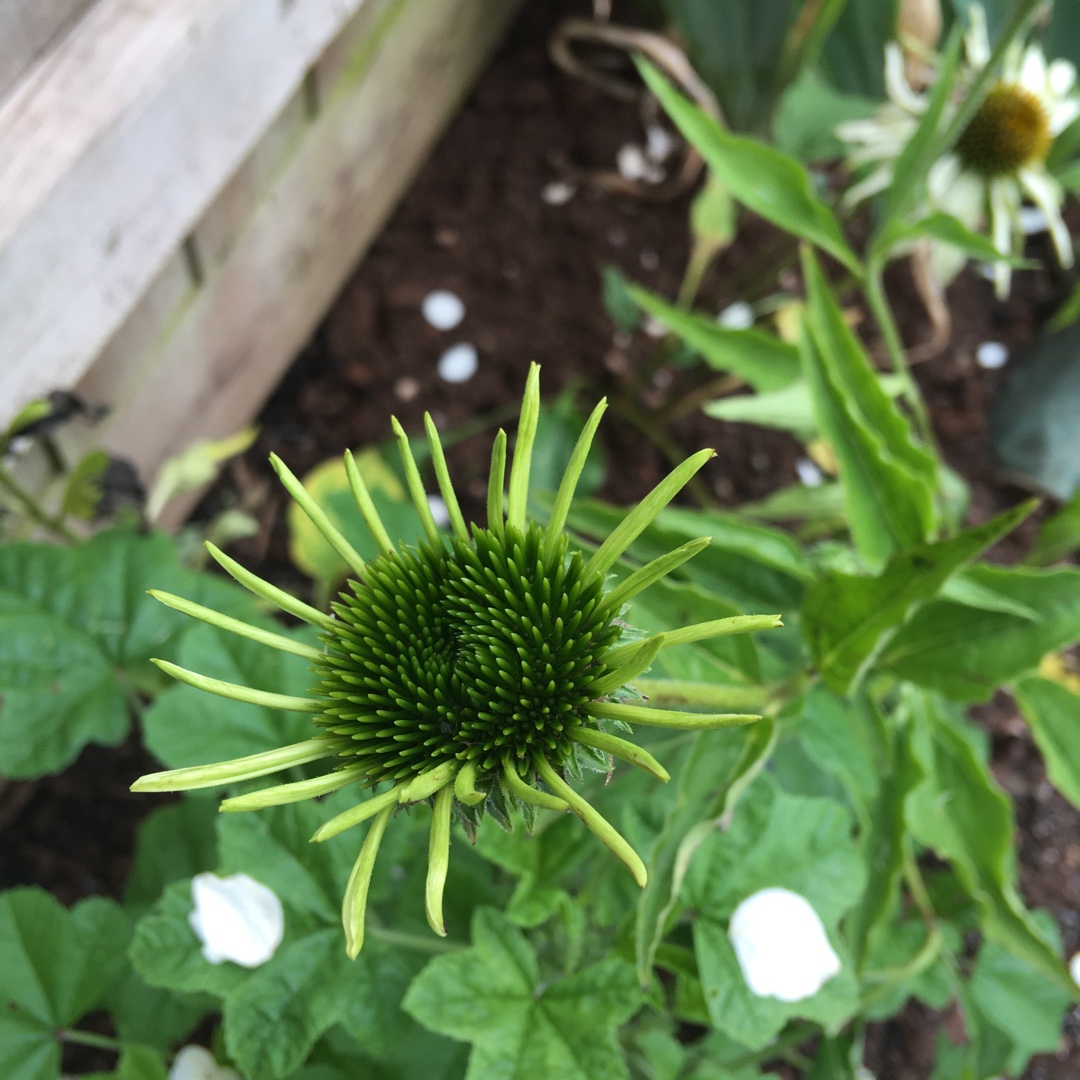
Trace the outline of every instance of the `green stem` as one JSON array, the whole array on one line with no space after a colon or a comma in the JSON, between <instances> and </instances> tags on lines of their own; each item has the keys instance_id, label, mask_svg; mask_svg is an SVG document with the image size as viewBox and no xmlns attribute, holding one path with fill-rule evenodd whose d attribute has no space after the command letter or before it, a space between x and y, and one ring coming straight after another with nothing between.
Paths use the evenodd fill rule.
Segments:
<instances>
[{"instance_id":1,"label":"green stem","mask_svg":"<svg viewBox=\"0 0 1080 1080\"><path fill-rule=\"evenodd\" d=\"M78 1029L60 1029L56 1033L59 1040L64 1042L113 1051L119 1053L123 1047L123 1043L119 1039L112 1037L89 1032L85 1032Z\"/></svg>"},{"instance_id":2,"label":"green stem","mask_svg":"<svg viewBox=\"0 0 1080 1080\"><path fill-rule=\"evenodd\" d=\"M16 500L26 517L42 527L47 529L67 542L72 544L79 543L79 538L64 522L61 518L52 516L42 508L34 497L20 485L6 469L0 468L0 487Z\"/></svg>"},{"instance_id":3,"label":"green stem","mask_svg":"<svg viewBox=\"0 0 1080 1080\"><path fill-rule=\"evenodd\" d=\"M459 952L470 948L467 944L391 930L371 921L367 927L367 935L386 943L424 953L439 955Z\"/></svg>"},{"instance_id":4,"label":"green stem","mask_svg":"<svg viewBox=\"0 0 1080 1080\"><path fill-rule=\"evenodd\" d=\"M863 290L869 307L880 329L893 371L904 380L906 397L912 410L920 436L929 446L933 447L933 435L926 406L919 389L910 371L897 327L883 287L881 272L877 266L870 266L863 281Z\"/></svg>"}]
</instances>

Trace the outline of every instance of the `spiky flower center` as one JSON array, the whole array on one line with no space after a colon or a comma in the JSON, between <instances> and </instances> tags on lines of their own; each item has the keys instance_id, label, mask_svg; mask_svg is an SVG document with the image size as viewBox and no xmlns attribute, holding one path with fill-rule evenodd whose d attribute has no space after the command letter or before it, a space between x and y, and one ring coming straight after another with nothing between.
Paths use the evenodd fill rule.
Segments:
<instances>
[{"instance_id":1,"label":"spiky flower center","mask_svg":"<svg viewBox=\"0 0 1080 1080\"><path fill-rule=\"evenodd\" d=\"M964 167L987 177L1013 174L1022 167L1043 161L1053 143L1047 109L1036 95L1022 86L999 81L990 91L957 142L956 151Z\"/></svg>"},{"instance_id":2,"label":"spiky flower center","mask_svg":"<svg viewBox=\"0 0 1080 1080\"><path fill-rule=\"evenodd\" d=\"M560 766L571 753L570 733L583 721L582 706L598 696L591 688L609 669L603 656L622 631L604 601L603 575L587 572L580 552L568 556L565 536L547 552L543 529L531 523L523 533L508 524L494 531L474 527L470 542L456 537L444 545L427 542L387 554L367 564L363 582L354 582L335 607L336 626L322 636L326 653L318 665L321 681L315 692L327 702L316 722L328 729L347 764L361 764L371 781L404 779L447 759L473 762L482 770L500 769L508 757L526 766L537 754Z\"/></svg>"}]
</instances>

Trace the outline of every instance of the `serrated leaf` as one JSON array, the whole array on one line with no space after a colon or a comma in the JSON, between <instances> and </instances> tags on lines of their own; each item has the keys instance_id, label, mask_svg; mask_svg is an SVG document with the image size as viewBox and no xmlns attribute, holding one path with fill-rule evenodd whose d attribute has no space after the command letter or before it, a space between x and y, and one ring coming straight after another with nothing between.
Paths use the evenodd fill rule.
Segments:
<instances>
[{"instance_id":1,"label":"serrated leaf","mask_svg":"<svg viewBox=\"0 0 1080 1080\"><path fill-rule=\"evenodd\" d=\"M125 969L124 952L130 932L128 921L116 903L100 898L86 899L68 911L41 888L16 888L0 894L0 1073L15 1080L55 1080L60 1066L60 1048L56 1036L57 1029L74 1026L84 1015L100 1006Z\"/></svg>"},{"instance_id":2,"label":"serrated leaf","mask_svg":"<svg viewBox=\"0 0 1080 1080\"><path fill-rule=\"evenodd\" d=\"M894 552L925 542L936 526L933 496L938 468L934 456L915 442L909 424L883 389L863 349L847 325L813 254L806 250L803 262L808 295L807 317L800 344L805 376L810 389L818 429L835 453L847 499L849 521L854 542L867 562L878 565Z\"/></svg>"},{"instance_id":3,"label":"serrated leaf","mask_svg":"<svg viewBox=\"0 0 1080 1080\"><path fill-rule=\"evenodd\" d=\"M1080 808L1080 696L1061 683L1037 676L1022 679L1015 687L1016 698L1045 762L1051 782L1075 807Z\"/></svg>"},{"instance_id":4,"label":"serrated leaf","mask_svg":"<svg viewBox=\"0 0 1080 1080\"><path fill-rule=\"evenodd\" d=\"M908 698L914 756L925 777L907 801L906 818L913 837L952 863L960 881L979 907L981 928L986 938L999 944L1061 989L1074 996L1080 992L1020 899L1016 886L1015 831L1012 803L993 778L962 729L965 723L950 716L947 705L930 695L912 691Z\"/></svg>"},{"instance_id":5,"label":"serrated leaf","mask_svg":"<svg viewBox=\"0 0 1080 1080\"><path fill-rule=\"evenodd\" d=\"M745 982L727 932L728 920L739 903L759 890L777 885L806 897L820 918L842 958L846 952L835 936L840 918L856 903L866 884L866 869L851 837L851 817L846 808L834 800L785 794L767 775L762 775L743 798L728 830L715 832L702 846L688 875L681 899L698 912L694 925L694 945L709 1015L714 1025L739 1042L753 1049L765 1045L791 1017L800 1016L826 1023L839 1023L856 1011L859 996L850 961L813 996L791 1004L753 994Z\"/></svg>"},{"instance_id":6,"label":"serrated leaf","mask_svg":"<svg viewBox=\"0 0 1080 1080\"><path fill-rule=\"evenodd\" d=\"M432 960L411 985L402 1004L406 1011L431 1030L474 1043L466 1080L530 1080L535 1077L557 1076L569 1080L627 1080L629 1075L616 1040L617 1030L643 1002L630 965L615 959L600 961L571 976L550 980L542 979L536 956L521 932L493 909L478 909L473 920L473 949Z\"/></svg>"},{"instance_id":7,"label":"serrated leaf","mask_svg":"<svg viewBox=\"0 0 1080 1080\"><path fill-rule=\"evenodd\" d=\"M774 744L775 726L771 718L760 722L748 730L702 733L695 736L693 745L674 781L674 799L665 816L662 829L649 850L647 865L649 877L638 904L635 922L635 955L639 982L645 987L650 983L655 957L678 899L683 881L701 845L720 817L733 807L742 780L753 777L764 764Z\"/></svg>"},{"instance_id":8,"label":"serrated leaf","mask_svg":"<svg viewBox=\"0 0 1080 1080\"><path fill-rule=\"evenodd\" d=\"M826 683L840 694L848 691L862 676L877 655L917 606L931 599L954 573L1014 528L1035 508L1030 501L982 525L965 531L952 539L931 544L922 544L893 554L883 572L874 578L830 572L808 588L802 611L804 631L812 654Z\"/></svg>"},{"instance_id":9,"label":"serrated leaf","mask_svg":"<svg viewBox=\"0 0 1080 1080\"><path fill-rule=\"evenodd\" d=\"M733 135L680 94L647 62L639 61L639 68L645 81L680 131L702 156L718 179L748 208L784 230L821 248L854 272L859 270L858 260L848 245L833 212L815 193L805 169L795 160L756 140Z\"/></svg>"},{"instance_id":10,"label":"serrated leaf","mask_svg":"<svg viewBox=\"0 0 1080 1080\"><path fill-rule=\"evenodd\" d=\"M880 656L879 666L923 687L943 693L954 700L969 702L987 700L999 686L1035 668L1045 654L1080 640L1080 570L1070 568L1046 571L981 565L970 568L966 573L976 584L1040 614L1037 624L1017 614L971 607L950 601L933 600L916 613L891 641Z\"/></svg>"},{"instance_id":11,"label":"serrated leaf","mask_svg":"<svg viewBox=\"0 0 1080 1080\"><path fill-rule=\"evenodd\" d=\"M127 684L142 688L161 686L162 675L148 663L151 655L174 660L178 643L193 623L145 595L147 588L169 589L233 614L249 615L253 608L238 590L217 579L181 568L172 544L164 534L141 535L127 528L106 530L78 547L63 549L44 544L14 543L0 547L0 770L10 776L27 777L60 770L89 742L118 743L128 731Z\"/></svg>"},{"instance_id":12,"label":"serrated leaf","mask_svg":"<svg viewBox=\"0 0 1080 1080\"><path fill-rule=\"evenodd\" d=\"M799 377L800 369L798 350L780 339L759 330L724 328L713 320L676 307L640 287L631 285L627 287L629 295L638 306L657 319L701 355L711 368L736 375L756 390L779 391L793 383Z\"/></svg>"}]
</instances>

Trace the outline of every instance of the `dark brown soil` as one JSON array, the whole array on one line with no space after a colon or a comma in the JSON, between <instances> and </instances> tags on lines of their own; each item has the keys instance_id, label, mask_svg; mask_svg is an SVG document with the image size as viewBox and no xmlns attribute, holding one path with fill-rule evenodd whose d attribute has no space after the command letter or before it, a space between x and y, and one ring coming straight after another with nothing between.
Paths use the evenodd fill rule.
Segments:
<instances>
[{"instance_id":1,"label":"dark brown soil","mask_svg":"<svg viewBox=\"0 0 1080 1080\"><path fill-rule=\"evenodd\" d=\"M201 507L204 517L239 501L264 525L260 535L236 546L240 561L297 589L308 585L288 564L282 495L265 461L274 450L299 474L347 448L387 439L392 413L412 432L429 409L443 432L484 418L511 425L529 361L541 362L546 396L573 383L586 406L605 393L615 402L602 430L609 471L601 495L621 504L638 498L668 469L668 460L707 445L717 449L698 495L732 507L795 482L799 443L781 434L713 421L694 411L664 425L657 413L709 378L697 369L649 375L655 339L617 333L602 306L600 274L606 264L667 297L676 293L688 252L687 197L655 204L582 186L566 205L550 206L540 197L545 184L595 168L611 169L618 147L643 138L637 111L557 72L544 45L559 16L586 13L584 0L527 5L495 59L388 225L260 416L261 436ZM68 902L92 894L121 895L137 824L152 804L127 794L127 784L146 767L142 751L133 739L118 750L88 749L64 775L0 790L0 887L36 882ZM988 338L1020 346L1043 320L1061 290L1048 275L1021 274L1009 305L996 305L988 282L965 273L949 291L955 329L949 347L917 368L943 454L973 487L972 520L984 520L1024 495L995 476L988 454L986 407L1000 375L977 367L973 349ZM1049 909L1059 921L1069 953L1080 947L1080 817L1049 787L1038 755L1011 702L1003 696L982 714L992 734L996 774L1018 803L1022 887L1029 902ZM929 1075L937 1027L949 1020L912 1006L869 1039L871 1062L881 1080L921 1080ZM742 296L774 234L752 221L705 282L701 299L715 310ZM481 517L491 433L486 431L449 448L450 468L467 509ZM466 302L466 320L452 332L435 331L420 317L420 301L432 289L450 289ZM1047 1080L1080 1076L1076 1014L1068 1018L1061 1054L1037 1059L1025 1076ZM889 279L908 344L926 342L931 331L902 268ZM479 372L467 383L446 384L435 369L444 348L468 340L479 349ZM1033 537L1031 526L994 551L999 559L1016 559ZM760 283L761 294L775 289L775 275ZM780 281L798 287L790 269Z\"/></svg>"}]
</instances>

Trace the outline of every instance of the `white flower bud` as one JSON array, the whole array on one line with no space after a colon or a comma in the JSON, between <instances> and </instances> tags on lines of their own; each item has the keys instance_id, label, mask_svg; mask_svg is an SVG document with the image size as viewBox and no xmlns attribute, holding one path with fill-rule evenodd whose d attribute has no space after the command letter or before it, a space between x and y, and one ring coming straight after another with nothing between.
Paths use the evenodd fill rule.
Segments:
<instances>
[{"instance_id":1,"label":"white flower bud","mask_svg":"<svg viewBox=\"0 0 1080 1080\"><path fill-rule=\"evenodd\" d=\"M234 1070L218 1064L212 1054L203 1047L195 1045L187 1045L178 1052L168 1075L168 1080L240 1080L239 1074Z\"/></svg>"},{"instance_id":2,"label":"white flower bud","mask_svg":"<svg viewBox=\"0 0 1080 1080\"><path fill-rule=\"evenodd\" d=\"M202 944L203 955L212 965L230 961L246 968L258 967L271 959L282 940L284 929L284 916L281 903L273 891L245 874L221 878L211 873L201 873L192 879L193 912L189 915L189 923Z\"/></svg>"},{"instance_id":3,"label":"white flower bud","mask_svg":"<svg viewBox=\"0 0 1080 1080\"><path fill-rule=\"evenodd\" d=\"M841 970L841 961L831 946L820 918L805 897L784 888L772 887L760 891L745 899L736 909L730 921L728 934L747 985L755 995L793 1002L812 996L831 978Z\"/></svg>"}]
</instances>

